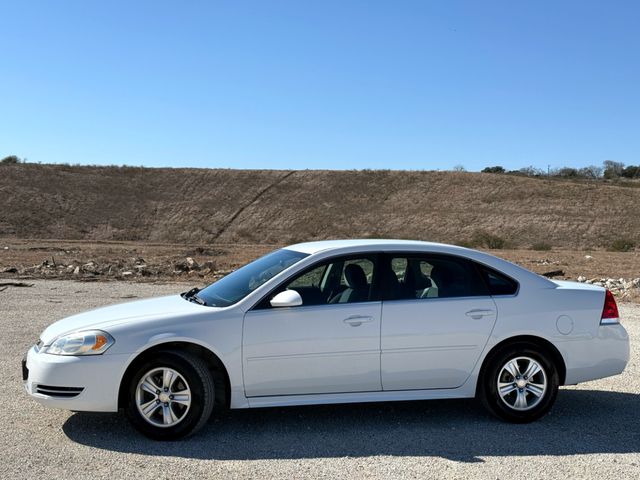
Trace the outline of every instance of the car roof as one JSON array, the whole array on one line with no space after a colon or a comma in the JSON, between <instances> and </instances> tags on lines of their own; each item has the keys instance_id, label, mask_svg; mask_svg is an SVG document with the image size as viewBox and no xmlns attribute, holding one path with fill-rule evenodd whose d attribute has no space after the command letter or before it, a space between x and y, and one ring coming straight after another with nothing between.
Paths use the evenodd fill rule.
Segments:
<instances>
[{"instance_id":1,"label":"car roof","mask_svg":"<svg viewBox=\"0 0 640 480\"><path fill-rule=\"evenodd\" d=\"M460 248L455 246L437 243L412 240L382 239L346 239L344 240L329 240L300 243L285 247L287 249L309 254L315 254L323 251L334 250L341 250L353 247L388 248L398 248L410 250L411 248L422 249L429 247L443 247Z\"/></svg>"}]
</instances>

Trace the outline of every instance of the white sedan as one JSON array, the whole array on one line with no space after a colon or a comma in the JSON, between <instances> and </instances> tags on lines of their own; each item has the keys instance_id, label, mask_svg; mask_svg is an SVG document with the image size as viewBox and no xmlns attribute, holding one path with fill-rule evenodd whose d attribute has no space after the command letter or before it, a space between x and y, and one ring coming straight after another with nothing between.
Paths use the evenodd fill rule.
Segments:
<instances>
[{"instance_id":1,"label":"white sedan","mask_svg":"<svg viewBox=\"0 0 640 480\"><path fill-rule=\"evenodd\" d=\"M241 268L208 287L176 295L111 306L68 317L48 327L23 361L23 377L28 394L44 405L78 411L115 412L123 408L135 427L144 434L157 439L182 438L205 424L214 408L246 408L335 403L479 397L494 415L511 422L528 422L543 416L553 404L560 385L575 384L621 373L629 360L629 336L620 323L616 303L610 291L592 285L550 280L494 256L465 248L425 242L386 240L346 240L304 243L277 250Z\"/></svg>"}]
</instances>

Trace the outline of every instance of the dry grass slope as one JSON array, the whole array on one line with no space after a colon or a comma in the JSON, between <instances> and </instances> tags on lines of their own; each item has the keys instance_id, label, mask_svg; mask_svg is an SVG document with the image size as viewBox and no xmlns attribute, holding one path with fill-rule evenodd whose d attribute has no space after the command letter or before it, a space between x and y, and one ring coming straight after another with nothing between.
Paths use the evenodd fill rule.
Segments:
<instances>
[{"instance_id":1,"label":"dry grass slope","mask_svg":"<svg viewBox=\"0 0 640 480\"><path fill-rule=\"evenodd\" d=\"M616 236L639 240L640 224L640 189L600 183L553 181L498 175L457 172L343 171L254 171L211 169L153 169L122 167L76 167L49 165L21 164L0 166L0 236L95 240L132 240L180 243L240 242L244 243L281 244L303 240L345 237L388 237L424 239L448 242L464 242L480 231L490 232L506 240L508 246L529 247L540 242L565 248L607 247Z\"/></svg>"}]
</instances>

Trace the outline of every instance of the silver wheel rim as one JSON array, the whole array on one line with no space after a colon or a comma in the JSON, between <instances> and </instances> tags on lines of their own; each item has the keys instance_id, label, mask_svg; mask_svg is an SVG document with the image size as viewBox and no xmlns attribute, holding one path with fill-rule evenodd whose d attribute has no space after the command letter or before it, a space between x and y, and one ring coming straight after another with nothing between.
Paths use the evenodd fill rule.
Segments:
<instances>
[{"instance_id":1,"label":"silver wheel rim","mask_svg":"<svg viewBox=\"0 0 640 480\"><path fill-rule=\"evenodd\" d=\"M509 360L500 370L497 381L497 388L498 394L501 399L509 408L519 411L525 411L534 408L541 400L544 396L547 386L547 378L543 367L538 361L529 357L517 357Z\"/></svg>"},{"instance_id":2,"label":"silver wheel rim","mask_svg":"<svg viewBox=\"0 0 640 480\"><path fill-rule=\"evenodd\" d=\"M139 413L147 422L154 426L164 428L175 426L185 418L190 408L191 402L191 392L189 386L184 377L175 370L170 368L162 367L151 370L142 376L136 388L136 405Z\"/></svg>"}]
</instances>

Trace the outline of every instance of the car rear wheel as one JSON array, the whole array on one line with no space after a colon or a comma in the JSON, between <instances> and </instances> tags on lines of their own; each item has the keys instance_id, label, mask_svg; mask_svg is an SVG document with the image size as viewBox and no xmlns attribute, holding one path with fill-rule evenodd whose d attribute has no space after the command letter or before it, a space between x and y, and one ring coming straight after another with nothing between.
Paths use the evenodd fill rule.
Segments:
<instances>
[{"instance_id":1,"label":"car rear wheel","mask_svg":"<svg viewBox=\"0 0 640 480\"><path fill-rule=\"evenodd\" d=\"M126 413L134 427L148 437L160 440L177 439L193 433L203 426L210 417L214 404L214 382L205 362L201 359L193 355L173 350L156 352L153 358L142 363L136 370L129 385L128 400Z\"/></svg>"},{"instance_id":2,"label":"car rear wheel","mask_svg":"<svg viewBox=\"0 0 640 480\"><path fill-rule=\"evenodd\" d=\"M497 352L489 359L481 379L480 394L483 403L492 414L506 421L517 423L526 423L538 419L547 413L555 401L559 384L559 374L551 358L544 350L530 344L515 344Z\"/></svg>"}]
</instances>

